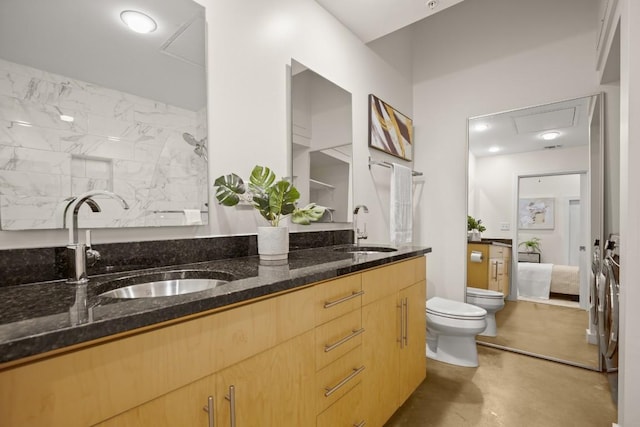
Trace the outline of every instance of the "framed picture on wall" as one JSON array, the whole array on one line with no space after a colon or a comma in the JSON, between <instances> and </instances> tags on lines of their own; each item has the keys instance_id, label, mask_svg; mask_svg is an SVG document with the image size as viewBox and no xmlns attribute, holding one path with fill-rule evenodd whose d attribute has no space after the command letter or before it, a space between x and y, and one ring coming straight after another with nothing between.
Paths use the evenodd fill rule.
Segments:
<instances>
[{"instance_id":1,"label":"framed picture on wall","mask_svg":"<svg viewBox=\"0 0 640 427\"><path fill-rule=\"evenodd\" d=\"M554 198L520 198L518 205L518 221L520 229L554 229Z\"/></svg>"},{"instance_id":2,"label":"framed picture on wall","mask_svg":"<svg viewBox=\"0 0 640 427\"><path fill-rule=\"evenodd\" d=\"M369 94L369 146L408 161L412 161L413 141L413 126L412 119L404 115L374 95Z\"/></svg>"}]
</instances>

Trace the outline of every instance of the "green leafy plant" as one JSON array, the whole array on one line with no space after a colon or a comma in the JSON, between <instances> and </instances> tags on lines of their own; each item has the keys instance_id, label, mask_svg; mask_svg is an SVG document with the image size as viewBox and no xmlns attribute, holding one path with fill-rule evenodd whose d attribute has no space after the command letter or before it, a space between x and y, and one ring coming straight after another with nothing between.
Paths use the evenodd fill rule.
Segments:
<instances>
[{"instance_id":1,"label":"green leafy plant","mask_svg":"<svg viewBox=\"0 0 640 427\"><path fill-rule=\"evenodd\" d=\"M468 231L477 230L480 232L485 232L486 228L483 224L482 226L482 222L480 219L476 219L469 215L468 216Z\"/></svg>"},{"instance_id":2,"label":"green leafy plant","mask_svg":"<svg viewBox=\"0 0 640 427\"><path fill-rule=\"evenodd\" d=\"M242 178L234 173L218 177L213 183L216 190L216 198L221 205L228 206L235 206L241 201L249 203L268 221L271 226L277 227L282 219L291 214L292 223L307 225L320 219L327 208L311 203L302 208L298 208L296 204L301 195L292 183L285 179L276 180L276 174L267 167L257 165L253 169L247 185Z\"/></svg>"},{"instance_id":3,"label":"green leafy plant","mask_svg":"<svg viewBox=\"0 0 640 427\"><path fill-rule=\"evenodd\" d=\"M533 237L531 238L520 243L519 243L518 247L524 246L525 247L527 252L536 252L541 253L540 244L541 239L537 237Z\"/></svg>"}]
</instances>

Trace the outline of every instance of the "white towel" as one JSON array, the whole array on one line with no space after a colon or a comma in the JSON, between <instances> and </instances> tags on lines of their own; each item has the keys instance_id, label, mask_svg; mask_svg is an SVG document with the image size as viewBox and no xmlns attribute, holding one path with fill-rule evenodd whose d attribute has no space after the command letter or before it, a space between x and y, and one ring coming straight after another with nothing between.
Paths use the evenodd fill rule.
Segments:
<instances>
[{"instance_id":1,"label":"white towel","mask_svg":"<svg viewBox=\"0 0 640 427\"><path fill-rule=\"evenodd\" d=\"M517 284L518 282L518 296L531 297L545 299L549 299L552 270L553 264L541 263L518 263Z\"/></svg>"},{"instance_id":2,"label":"white towel","mask_svg":"<svg viewBox=\"0 0 640 427\"><path fill-rule=\"evenodd\" d=\"M405 243L410 243L412 240L412 170L399 164L393 163L390 188L390 239L393 244L397 245Z\"/></svg>"},{"instance_id":3,"label":"white towel","mask_svg":"<svg viewBox=\"0 0 640 427\"><path fill-rule=\"evenodd\" d=\"M198 209L185 209L183 210L185 217L185 224L188 225L202 225L201 211Z\"/></svg>"}]
</instances>

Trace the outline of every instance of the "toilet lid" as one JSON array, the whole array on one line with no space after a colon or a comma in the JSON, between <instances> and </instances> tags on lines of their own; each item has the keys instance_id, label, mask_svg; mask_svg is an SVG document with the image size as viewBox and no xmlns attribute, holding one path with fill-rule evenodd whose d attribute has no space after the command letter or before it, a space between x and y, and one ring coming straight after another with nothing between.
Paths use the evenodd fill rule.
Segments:
<instances>
[{"instance_id":1,"label":"toilet lid","mask_svg":"<svg viewBox=\"0 0 640 427\"><path fill-rule=\"evenodd\" d=\"M456 318L479 319L485 318L487 313L485 309L469 304L437 297L433 297L427 301L426 306L427 312L442 316Z\"/></svg>"},{"instance_id":2,"label":"toilet lid","mask_svg":"<svg viewBox=\"0 0 640 427\"><path fill-rule=\"evenodd\" d=\"M467 287L466 290L467 295L486 298L498 298L503 299L505 295L501 292L485 289L471 287Z\"/></svg>"}]
</instances>

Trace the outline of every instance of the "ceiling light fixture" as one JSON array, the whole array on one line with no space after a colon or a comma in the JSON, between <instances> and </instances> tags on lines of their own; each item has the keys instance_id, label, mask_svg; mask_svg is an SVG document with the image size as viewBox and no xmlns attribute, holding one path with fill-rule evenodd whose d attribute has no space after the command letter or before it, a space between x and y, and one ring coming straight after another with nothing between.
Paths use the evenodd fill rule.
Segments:
<instances>
[{"instance_id":1,"label":"ceiling light fixture","mask_svg":"<svg viewBox=\"0 0 640 427\"><path fill-rule=\"evenodd\" d=\"M547 132L542 134L541 137L542 139L547 140L553 140L559 137L560 135L560 133L556 131L551 131L553 132Z\"/></svg>"},{"instance_id":2,"label":"ceiling light fixture","mask_svg":"<svg viewBox=\"0 0 640 427\"><path fill-rule=\"evenodd\" d=\"M157 25L155 21L149 16L141 12L132 10L126 10L120 13L120 18L132 31L143 34L150 33L157 29Z\"/></svg>"},{"instance_id":3,"label":"ceiling light fixture","mask_svg":"<svg viewBox=\"0 0 640 427\"><path fill-rule=\"evenodd\" d=\"M20 120L17 120L13 121L14 124L25 127L32 127L32 124L29 122Z\"/></svg>"},{"instance_id":4,"label":"ceiling light fixture","mask_svg":"<svg viewBox=\"0 0 640 427\"><path fill-rule=\"evenodd\" d=\"M486 123L479 123L475 125L474 128L477 131L484 131L489 129L489 125Z\"/></svg>"},{"instance_id":5,"label":"ceiling light fixture","mask_svg":"<svg viewBox=\"0 0 640 427\"><path fill-rule=\"evenodd\" d=\"M68 115L62 114L58 117L60 117L60 120L67 122L72 122L74 121L74 117Z\"/></svg>"},{"instance_id":6,"label":"ceiling light fixture","mask_svg":"<svg viewBox=\"0 0 640 427\"><path fill-rule=\"evenodd\" d=\"M431 0L427 2L426 1L426 6L433 10L434 9L438 6L439 2L438 0Z\"/></svg>"},{"instance_id":7,"label":"ceiling light fixture","mask_svg":"<svg viewBox=\"0 0 640 427\"><path fill-rule=\"evenodd\" d=\"M499 152L501 150L500 147L496 146L493 146L488 149L489 152L494 153Z\"/></svg>"}]
</instances>

